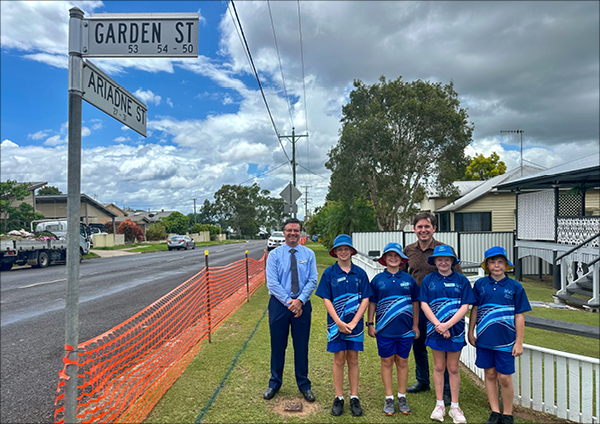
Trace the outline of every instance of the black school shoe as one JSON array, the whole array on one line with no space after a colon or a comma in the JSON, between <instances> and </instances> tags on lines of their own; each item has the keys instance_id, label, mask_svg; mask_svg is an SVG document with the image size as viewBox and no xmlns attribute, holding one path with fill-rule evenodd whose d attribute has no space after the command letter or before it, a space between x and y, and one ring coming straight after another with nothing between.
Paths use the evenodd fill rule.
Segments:
<instances>
[{"instance_id":1,"label":"black school shoe","mask_svg":"<svg viewBox=\"0 0 600 424\"><path fill-rule=\"evenodd\" d=\"M503 413L502 418L502 423L505 424L512 424L514 423L514 419L513 415L504 415Z\"/></svg>"},{"instance_id":2,"label":"black school shoe","mask_svg":"<svg viewBox=\"0 0 600 424\"><path fill-rule=\"evenodd\" d=\"M503 416L499 413L497 412L492 412L489 418L485 422L485 424L504 424L503 420Z\"/></svg>"},{"instance_id":3,"label":"black school shoe","mask_svg":"<svg viewBox=\"0 0 600 424\"><path fill-rule=\"evenodd\" d=\"M350 401L350 405L351 415L355 417L362 416L363 414L363 410L360 404L360 402L358 398L351 398Z\"/></svg>"},{"instance_id":4,"label":"black school shoe","mask_svg":"<svg viewBox=\"0 0 600 424\"><path fill-rule=\"evenodd\" d=\"M339 416L342 415L343 411L344 401L343 399L340 399L336 396L334 400L333 405L331 411L331 415L335 416ZM352 401L351 404L352 406Z\"/></svg>"}]
</instances>

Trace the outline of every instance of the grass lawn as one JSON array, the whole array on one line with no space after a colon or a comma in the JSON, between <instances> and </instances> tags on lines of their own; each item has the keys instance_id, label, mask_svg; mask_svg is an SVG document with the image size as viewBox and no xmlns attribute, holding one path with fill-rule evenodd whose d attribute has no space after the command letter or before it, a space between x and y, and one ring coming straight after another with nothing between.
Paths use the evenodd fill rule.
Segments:
<instances>
[{"instance_id":1,"label":"grass lawn","mask_svg":"<svg viewBox=\"0 0 600 424\"><path fill-rule=\"evenodd\" d=\"M276 423L280 422L301 423L334 423L339 422L374 423L404 422L409 423L431 422L429 416L435 404L434 390L408 395L408 401L413 411L412 415L389 417L382 415L384 395L380 374L380 363L375 341L367 336L365 340L365 350L358 355L361 373L359 393L365 416L351 418L348 407L349 389L346 376L344 394L347 399L343 416L337 418L329 415L334 395L332 372L332 354L326 352L326 311L320 298L312 296L313 309L311 337L309 346L310 376L317 401L312 404L305 402L295 384L293 364L293 349L289 348L282 388L273 400L265 401L262 397L270 375L270 338L266 310L269 296L264 285L213 334L211 345L205 340L198 354L151 412L145 422L150 423ZM468 422L484 422L490 413L484 389L470 377L468 372L462 372L460 403ZM315 251L320 276L324 269L335 261L321 245L310 242L306 245ZM533 412L521 413L515 412L515 423L542 422L557 422L553 417ZM284 412L285 401L303 402L303 412ZM409 385L414 382L414 361L412 353L409 358ZM530 332L526 331L526 342L533 344L527 337ZM434 363L430 355L430 367ZM452 422L448 417L444 422Z\"/></svg>"}]
</instances>

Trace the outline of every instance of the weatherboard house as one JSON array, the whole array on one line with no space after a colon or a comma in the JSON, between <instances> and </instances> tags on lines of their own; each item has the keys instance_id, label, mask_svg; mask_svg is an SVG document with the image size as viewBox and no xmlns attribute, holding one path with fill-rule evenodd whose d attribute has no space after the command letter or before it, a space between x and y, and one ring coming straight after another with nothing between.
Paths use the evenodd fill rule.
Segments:
<instances>
[{"instance_id":1,"label":"weatherboard house","mask_svg":"<svg viewBox=\"0 0 600 424\"><path fill-rule=\"evenodd\" d=\"M516 233L515 246L517 253L515 270L517 278L521 277L521 262L524 257L533 256L552 264L553 276L553 285L556 290L555 299L560 302L572 302L594 310L600 308L599 278L600 266L600 154L596 154L526 176L498 184L494 187L500 192L511 192L516 194Z\"/></svg>"}]
</instances>

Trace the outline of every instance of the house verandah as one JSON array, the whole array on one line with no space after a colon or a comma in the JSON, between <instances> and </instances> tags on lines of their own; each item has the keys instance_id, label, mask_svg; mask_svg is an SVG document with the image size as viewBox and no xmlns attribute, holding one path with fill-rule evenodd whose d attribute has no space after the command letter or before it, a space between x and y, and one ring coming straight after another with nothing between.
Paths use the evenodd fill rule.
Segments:
<instances>
[{"instance_id":1,"label":"house verandah","mask_svg":"<svg viewBox=\"0 0 600 424\"><path fill-rule=\"evenodd\" d=\"M515 272L517 280L521 277L522 267L522 259L526 257L536 257L552 264L553 286L557 291L555 298L562 302L572 302L594 310L600 308L599 284L600 260L600 155L594 155L512 181L498 185L497 190L509 190L516 193L516 238L515 243L516 255Z\"/></svg>"}]
</instances>

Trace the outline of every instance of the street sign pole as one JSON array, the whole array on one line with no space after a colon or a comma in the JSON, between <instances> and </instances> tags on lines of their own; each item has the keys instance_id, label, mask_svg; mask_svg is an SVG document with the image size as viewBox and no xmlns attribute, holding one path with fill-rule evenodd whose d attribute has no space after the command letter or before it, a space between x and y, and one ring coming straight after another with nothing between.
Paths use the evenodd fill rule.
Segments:
<instances>
[{"instance_id":1,"label":"street sign pole","mask_svg":"<svg viewBox=\"0 0 600 424\"><path fill-rule=\"evenodd\" d=\"M67 377L65 381L65 415L64 422L70 424L77 424L78 345L79 285L80 225L81 157L82 99L82 73L81 36L82 22L84 15L83 11L75 7L69 10L70 15L69 26L69 78L68 131L68 172L67 223L67 265L65 320L65 356L70 360L66 363L65 370Z\"/></svg>"}]
</instances>

